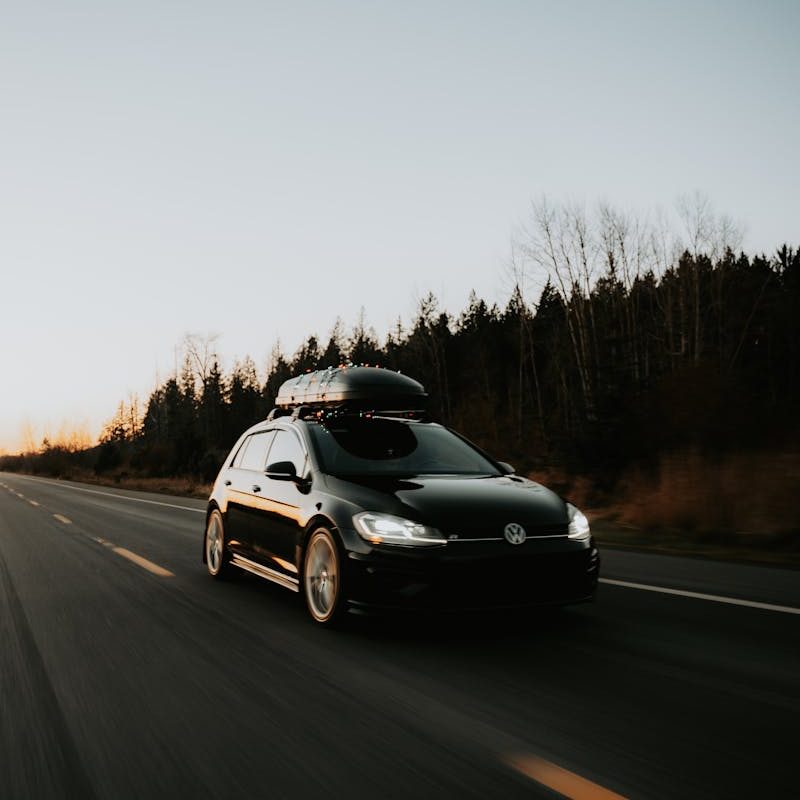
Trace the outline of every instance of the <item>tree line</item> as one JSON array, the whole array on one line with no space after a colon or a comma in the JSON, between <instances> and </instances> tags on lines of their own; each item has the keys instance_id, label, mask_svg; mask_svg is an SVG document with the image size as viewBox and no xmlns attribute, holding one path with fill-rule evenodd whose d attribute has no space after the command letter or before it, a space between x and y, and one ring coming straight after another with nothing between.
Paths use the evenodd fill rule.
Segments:
<instances>
[{"instance_id":1,"label":"tree line","mask_svg":"<svg viewBox=\"0 0 800 800\"><path fill-rule=\"evenodd\" d=\"M123 469L149 476L194 475L209 481L240 432L269 413L281 382L298 373L348 363L380 365L420 379L431 395L431 416L459 430L491 452L523 469L556 464L609 483L628 465L653 463L665 452L687 447L722 454L733 449L782 447L798 443L800 398L800 252L784 244L772 255L747 255L739 249L740 235L728 219L716 216L702 197L696 196L682 206L680 236L661 220L647 221L602 205L590 213L578 206L534 203L528 224L517 232L507 270L510 299L502 306L471 294L466 308L454 315L441 309L433 293L423 298L409 327L398 323L381 341L362 314L349 332L339 320L326 338L310 335L292 355L274 348L266 375L261 376L249 355L224 372L211 337L186 337L182 367L155 388L144 404L122 403L95 448L73 452L52 445L37 453L3 459L4 467L58 472L64 463L79 463L100 473Z\"/></svg>"}]
</instances>

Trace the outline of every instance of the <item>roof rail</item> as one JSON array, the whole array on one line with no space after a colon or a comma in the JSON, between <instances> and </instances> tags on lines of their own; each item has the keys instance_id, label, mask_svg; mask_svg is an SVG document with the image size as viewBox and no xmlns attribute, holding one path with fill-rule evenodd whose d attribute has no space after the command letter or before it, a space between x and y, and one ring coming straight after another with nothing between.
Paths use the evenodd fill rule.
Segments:
<instances>
[{"instance_id":1,"label":"roof rail","mask_svg":"<svg viewBox=\"0 0 800 800\"><path fill-rule=\"evenodd\" d=\"M265 421L270 421L280 418L289 417L293 420L301 420L314 419L321 422L325 422L345 418L378 419L390 419L424 421L429 421L428 410L424 408L408 409L374 409L344 405L323 407L310 405L297 405L294 409L272 408Z\"/></svg>"}]
</instances>

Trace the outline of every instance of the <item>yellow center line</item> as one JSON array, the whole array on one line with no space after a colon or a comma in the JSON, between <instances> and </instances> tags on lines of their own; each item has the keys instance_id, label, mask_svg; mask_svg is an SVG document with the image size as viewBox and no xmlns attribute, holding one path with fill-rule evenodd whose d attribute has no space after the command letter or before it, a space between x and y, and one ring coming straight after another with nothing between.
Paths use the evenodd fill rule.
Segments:
<instances>
[{"instance_id":1,"label":"yellow center line","mask_svg":"<svg viewBox=\"0 0 800 800\"><path fill-rule=\"evenodd\" d=\"M71 520L68 518L60 514L55 514L54 512L53 517L60 522L67 525L72 524Z\"/></svg>"},{"instance_id":2,"label":"yellow center line","mask_svg":"<svg viewBox=\"0 0 800 800\"><path fill-rule=\"evenodd\" d=\"M623 796L590 781L555 764L533 755L516 755L508 758L507 763L519 772L531 779L572 800L626 800Z\"/></svg>"},{"instance_id":3,"label":"yellow center line","mask_svg":"<svg viewBox=\"0 0 800 800\"><path fill-rule=\"evenodd\" d=\"M148 571L160 577L174 577L174 573L154 563L143 557L124 548L118 547L114 547L112 551L127 559Z\"/></svg>"}]
</instances>

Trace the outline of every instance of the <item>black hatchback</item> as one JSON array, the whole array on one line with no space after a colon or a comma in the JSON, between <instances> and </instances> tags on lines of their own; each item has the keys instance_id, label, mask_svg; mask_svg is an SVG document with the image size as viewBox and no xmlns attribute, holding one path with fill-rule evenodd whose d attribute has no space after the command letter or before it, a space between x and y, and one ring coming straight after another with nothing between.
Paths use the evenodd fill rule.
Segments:
<instances>
[{"instance_id":1,"label":"black hatchback","mask_svg":"<svg viewBox=\"0 0 800 800\"><path fill-rule=\"evenodd\" d=\"M351 367L313 373L283 384L274 413L242 434L219 472L208 505L202 557L211 575L219 579L240 568L302 594L313 620L330 625L348 611L367 612L395 609L479 609L575 603L594 599L599 571L599 555L585 515L542 485L516 475L509 465L496 461L456 432L424 418L422 386L403 375L371 367Z\"/></svg>"}]
</instances>

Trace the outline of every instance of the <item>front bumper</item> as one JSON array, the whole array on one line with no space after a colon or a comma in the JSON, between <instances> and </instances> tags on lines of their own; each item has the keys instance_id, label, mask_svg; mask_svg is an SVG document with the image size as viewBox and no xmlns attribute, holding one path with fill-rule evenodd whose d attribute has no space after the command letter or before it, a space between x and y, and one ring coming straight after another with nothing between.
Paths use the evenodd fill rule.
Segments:
<instances>
[{"instance_id":1,"label":"front bumper","mask_svg":"<svg viewBox=\"0 0 800 800\"><path fill-rule=\"evenodd\" d=\"M580 543L565 539L537 540L532 536L523 545L513 546L500 542L481 544L465 541L432 550L380 547L348 552L349 605L352 610L426 609L453 610L516 608L567 604L591 601L596 591L600 559L594 541Z\"/></svg>"}]
</instances>

